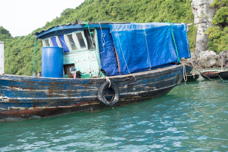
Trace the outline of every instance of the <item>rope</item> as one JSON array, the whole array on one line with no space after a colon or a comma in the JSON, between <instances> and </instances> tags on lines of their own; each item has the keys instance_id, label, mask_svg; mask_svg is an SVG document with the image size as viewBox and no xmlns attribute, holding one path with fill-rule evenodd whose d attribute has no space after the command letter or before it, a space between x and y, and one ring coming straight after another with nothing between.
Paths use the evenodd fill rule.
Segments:
<instances>
[{"instance_id":1,"label":"rope","mask_svg":"<svg viewBox=\"0 0 228 152\"><path fill-rule=\"evenodd\" d=\"M185 65L183 63L183 78L186 83L187 81L187 74Z\"/></svg>"},{"instance_id":2,"label":"rope","mask_svg":"<svg viewBox=\"0 0 228 152\"><path fill-rule=\"evenodd\" d=\"M194 64L195 63L191 60L190 59L190 63L193 68L192 72L193 71L192 73L201 75L202 76L201 72L198 66ZM210 79L209 77L208 79ZM194 76L195 76L195 75L194 74Z\"/></svg>"},{"instance_id":3,"label":"rope","mask_svg":"<svg viewBox=\"0 0 228 152\"><path fill-rule=\"evenodd\" d=\"M174 44L176 54L178 58L177 60L179 64L180 63L180 59L178 49L175 38L172 26L171 28L171 33Z\"/></svg>"},{"instance_id":4,"label":"rope","mask_svg":"<svg viewBox=\"0 0 228 152\"><path fill-rule=\"evenodd\" d=\"M131 74L135 81L137 80L134 74Z\"/></svg>"},{"instance_id":5,"label":"rope","mask_svg":"<svg viewBox=\"0 0 228 152\"><path fill-rule=\"evenodd\" d=\"M193 71L195 71L200 75L202 76L202 71L199 70L198 66L195 65L191 59L190 62L193 68ZM210 81L211 81L213 80L206 75L203 76L205 77Z\"/></svg>"},{"instance_id":6,"label":"rope","mask_svg":"<svg viewBox=\"0 0 228 152\"><path fill-rule=\"evenodd\" d=\"M218 75L221 81L222 79L223 83L224 81L219 74Z\"/></svg>"},{"instance_id":7,"label":"rope","mask_svg":"<svg viewBox=\"0 0 228 152\"><path fill-rule=\"evenodd\" d=\"M110 78L109 77L105 77L107 83L108 81L109 85L109 89L110 88L112 84Z\"/></svg>"},{"instance_id":8,"label":"rope","mask_svg":"<svg viewBox=\"0 0 228 152\"><path fill-rule=\"evenodd\" d=\"M151 61L150 57L148 44L147 37L146 38L147 34L144 26L144 36L146 44L147 50L147 57L148 55L147 61L149 65L149 69L151 70L152 64L151 66Z\"/></svg>"}]
</instances>

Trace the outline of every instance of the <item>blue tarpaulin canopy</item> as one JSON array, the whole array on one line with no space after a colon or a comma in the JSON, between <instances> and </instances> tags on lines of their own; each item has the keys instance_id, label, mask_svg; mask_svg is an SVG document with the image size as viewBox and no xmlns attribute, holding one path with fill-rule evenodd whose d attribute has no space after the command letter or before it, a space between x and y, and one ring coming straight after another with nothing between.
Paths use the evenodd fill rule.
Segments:
<instances>
[{"instance_id":1,"label":"blue tarpaulin canopy","mask_svg":"<svg viewBox=\"0 0 228 152\"><path fill-rule=\"evenodd\" d=\"M73 24L54 27L46 31L43 31L39 33L36 33L37 37L43 39L50 37L52 42L54 46L57 46L56 36L58 36L61 46L65 52L69 52L69 49L66 43L63 35L69 33L79 30L88 29L95 29L97 30L101 69L109 76L123 74L127 74L136 72L143 71L179 62L181 58L190 58L190 54L188 41L187 34L187 28L185 24L157 23L106 23L104 24Z\"/></svg>"},{"instance_id":2,"label":"blue tarpaulin canopy","mask_svg":"<svg viewBox=\"0 0 228 152\"><path fill-rule=\"evenodd\" d=\"M116 56L115 51L115 47L113 43L112 37L109 29L99 29L97 33L98 34L99 48L100 57L102 70L106 72L104 73L107 75L117 75L119 74L118 69L118 65Z\"/></svg>"},{"instance_id":3,"label":"blue tarpaulin canopy","mask_svg":"<svg viewBox=\"0 0 228 152\"><path fill-rule=\"evenodd\" d=\"M187 36L187 30L186 25L182 24L156 23L131 23L127 24L110 24L110 30L105 30L99 29L98 32L100 38L98 39L100 47L101 61L102 65L102 69L109 75L127 74L150 69L169 64L179 62L181 58L189 58L190 56L189 46Z\"/></svg>"}]
</instances>

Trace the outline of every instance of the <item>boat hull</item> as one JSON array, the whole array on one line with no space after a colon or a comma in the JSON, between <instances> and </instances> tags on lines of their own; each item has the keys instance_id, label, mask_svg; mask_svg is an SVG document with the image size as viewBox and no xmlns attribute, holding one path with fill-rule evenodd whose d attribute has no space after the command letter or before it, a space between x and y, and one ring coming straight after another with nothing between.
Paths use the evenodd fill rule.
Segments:
<instances>
[{"instance_id":1,"label":"boat hull","mask_svg":"<svg viewBox=\"0 0 228 152\"><path fill-rule=\"evenodd\" d=\"M203 78L208 80L213 79L218 79L219 77L219 72L217 71L209 71L201 73L201 75Z\"/></svg>"},{"instance_id":2,"label":"boat hull","mask_svg":"<svg viewBox=\"0 0 228 152\"><path fill-rule=\"evenodd\" d=\"M50 78L39 78L24 76L2 75L0 78L0 120L5 120L9 118L21 118L44 117L70 112L79 111L89 111L101 108L108 107L98 99L98 92L102 84L106 83L107 78L78 79ZM108 80L113 84L118 87L119 93L119 101L113 106L118 106L130 103L154 98L168 93L170 90L181 82L183 78L183 65L174 65L171 66L154 70L127 75L109 77Z\"/></svg>"},{"instance_id":3,"label":"boat hull","mask_svg":"<svg viewBox=\"0 0 228 152\"><path fill-rule=\"evenodd\" d=\"M223 72L219 72L219 77L224 80L228 80L228 71L221 71Z\"/></svg>"}]
</instances>

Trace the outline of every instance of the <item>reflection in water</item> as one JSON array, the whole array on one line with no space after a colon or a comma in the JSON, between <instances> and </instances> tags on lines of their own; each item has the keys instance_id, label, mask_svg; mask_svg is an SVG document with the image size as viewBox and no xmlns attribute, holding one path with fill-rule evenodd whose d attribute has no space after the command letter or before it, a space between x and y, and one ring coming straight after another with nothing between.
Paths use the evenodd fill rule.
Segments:
<instances>
[{"instance_id":1,"label":"reflection in water","mask_svg":"<svg viewBox=\"0 0 228 152\"><path fill-rule=\"evenodd\" d=\"M149 151L227 151L228 149L228 96L228 84L221 81L203 81L196 83L184 84L174 89L167 95L150 101L133 104L115 108L108 108L100 111L76 113L60 116L41 119L20 121L18 122L0 123L0 152L11 151L140 151L144 152Z\"/></svg>"}]
</instances>

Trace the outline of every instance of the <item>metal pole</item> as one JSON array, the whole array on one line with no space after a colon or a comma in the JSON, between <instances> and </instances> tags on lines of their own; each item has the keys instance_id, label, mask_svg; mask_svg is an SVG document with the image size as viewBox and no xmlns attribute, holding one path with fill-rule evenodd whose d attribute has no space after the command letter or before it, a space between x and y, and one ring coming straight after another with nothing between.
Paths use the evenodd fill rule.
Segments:
<instances>
[{"instance_id":1,"label":"metal pole","mask_svg":"<svg viewBox=\"0 0 228 152\"><path fill-rule=\"evenodd\" d=\"M0 75L4 74L4 43L0 41Z\"/></svg>"}]
</instances>

